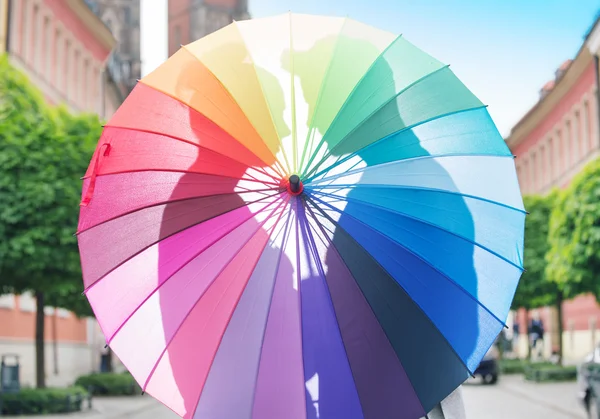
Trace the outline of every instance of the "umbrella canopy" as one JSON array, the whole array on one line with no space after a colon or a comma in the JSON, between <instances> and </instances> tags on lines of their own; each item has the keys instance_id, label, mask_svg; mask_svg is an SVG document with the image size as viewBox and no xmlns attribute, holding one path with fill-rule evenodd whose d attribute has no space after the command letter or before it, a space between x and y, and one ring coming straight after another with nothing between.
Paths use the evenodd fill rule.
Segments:
<instances>
[{"instance_id":1,"label":"umbrella canopy","mask_svg":"<svg viewBox=\"0 0 600 419\"><path fill-rule=\"evenodd\" d=\"M234 23L179 50L159 68L141 80L105 128L84 180L78 235L86 294L111 348L146 391L184 418L268 419L343 418L421 418L471 375L502 329L522 270L524 212L513 158L484 106L445 65L403 38L350 19L288 14Z\"/></svg>"}]
</instances>

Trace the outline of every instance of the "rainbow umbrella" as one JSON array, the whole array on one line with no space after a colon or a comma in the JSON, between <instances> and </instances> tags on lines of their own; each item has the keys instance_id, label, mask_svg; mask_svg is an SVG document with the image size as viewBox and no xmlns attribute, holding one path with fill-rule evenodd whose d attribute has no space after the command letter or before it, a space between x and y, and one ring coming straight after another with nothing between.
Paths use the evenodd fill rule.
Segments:
<instances>
[{"instance_id":1,"label":"rainbow umbrella","mask_svg":"<svg viewBox=\"0 0 600 419\"><path fill-rule=\"evenodd\" d=\"M411 44L406 39L350 19L288 14L236 23L184 47L142 80L105 127L85 178L78 234L86 293L110 347L146 391L184 418L268 419L343 418L421 418L471 375L502 329L522 270L524 212L512 156L483 104L459 80L448 67Z\"/></svg>"}]
</instances>

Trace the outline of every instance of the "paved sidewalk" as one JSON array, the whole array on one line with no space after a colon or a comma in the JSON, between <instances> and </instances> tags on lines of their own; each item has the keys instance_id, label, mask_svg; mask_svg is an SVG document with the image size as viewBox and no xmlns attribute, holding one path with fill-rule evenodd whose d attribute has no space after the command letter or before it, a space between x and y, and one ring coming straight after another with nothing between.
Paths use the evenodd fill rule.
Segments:
<instances>
[{"instance_id":1,"label":"paved sidewalk","mask_svg":"<svg viewBox=\"0 0 600 419\"><path fill-rule=\"evenodd\" d=\"M477 419L481 417L490 418L505 418L552 419L556 418L585 419L584 409L577 400L577 384L573 382L559 383L536 383L525 381L523 377L518 375L502 375L497 385L489 386L479 386L477 380L470 381L465 387L465 403L467 407L467 416Z\"/></svg>"},{"instance_id":2,"label":"paved sidewalk","mask_svg":"<svg viewBox=\"0 0 600 419\"><path fill-rule=\"evenodd\" d=\"M156 409L157 403L151 396L145 395L144 396L124 397L107 397L109 398L97 397L92 399L92 408L88 410L87 402L84 402L84 407L83 411L71 414L67 414L43 416L19 416L20 419L63 419L67 418L72 419L117 419L128 418L134 415L138 415L148 410Z\"/></svg>"},{"instance_id":3,"label":"paved sidewalk","mask_svg":"<svg viewBox=\"0 0 600 419\"><path fill-rule=\"evenodd\" d=\"M577 386L574 382L564 383L538 384L525 381L521 376L502 375L498 384L491 386L484 386L469 383L464 386L464 393L467 418L472 419L585 419L583 408L577 403L576 392ZM93 409L69 415L27 417L27 419L174 419L179 417L147 395L142 396L115 398L93 398Z\"/></svg>"},{"instance_id":4,"label":"paved sidewalk","mask_svg":"<svg viewBox=\"0 0 600 419\"><path fill-rule=\"evenodd\" d=\"M518 393L522 396L540 404L550 406L564 413L583 417L583 408L579 403L577 397L577 385L575 382L557 383L534 383L526 381L522 376L507 376L500 377L505 383L504 390L509 392Z\"/></svg>"}]
</instances>

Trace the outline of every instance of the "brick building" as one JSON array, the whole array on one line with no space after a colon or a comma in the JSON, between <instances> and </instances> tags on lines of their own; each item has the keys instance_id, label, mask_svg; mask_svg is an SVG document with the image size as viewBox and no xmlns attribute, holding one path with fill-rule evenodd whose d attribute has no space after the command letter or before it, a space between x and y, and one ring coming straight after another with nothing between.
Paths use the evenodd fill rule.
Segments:
<instances>
[{"instance_id":1,"label":"brick building","mask_svg":"<svg viewBox=\"0 0 600 419\"><path fill-rule=\"evenodd\" d=\"M50 104L65 104L74 112L94 112L103 117L108 117L120 103L118 97L112 94L106 83L106 63L115 45L115 40L110 31L83 0L0 0L0 19L6 11L7 19L0 20L0 33L3 39L4 52L8 52L11 63L25 74L40 90ZM97 328L94 321L77 319L72 313L47 307L46 311L47 379L50 385L70 384L76 376L98 368L98 356L95 346L99 346ZM35 301L31 295L5 295L0 297L0 354L10 353L21 355L21 377L23 384L32 385L35 381L35 351L34 347Z\"/></svg>"},{"instance_id":2,"label":"brick building","mask_svg":"<svg viewBox=\"0 0 600 419\"><path fill-rule=\"evenodd\" d=\"M556 71L554 79L550 81L541 89L539 101L513 128L506 142L516 156L516 166L520 184L523 194L545 194L554 188L563 188L569 185L575 174L581 171L586 164L600 156L600 142L598 94L598 64L596 56L599 52L598 43L594 46L595 51L590 48L590 40L600 38L598 20L574 59L565 61ZM600 336L596 331L600 317L600 309L593 296L581 296L564 304L564 324L563 347L566 360L579 360L593 349ZM546 356L558 347L557 318L555 310L551 308L542 308L539 313L550 336L546 341ZM520 330L526 330L525 317L521 316ZM524 340L522 350L527 346Z\"/></svg>"},{"instance_id":3,"label":"brick building","mask_svg":"<svg viewBox=\"0 0 600 419\"><path fill-rule=\"evenodd\" d=\"M7 42L8 38L7 39L8 19L8 0L0 0L0 55L6 51Z\"/></svg>"},{"instance_id":4,"label":"brick building","mask_svg":"<svg viewBox=\"0 0 600 419\"><path fill-rule=\"evenodd\" d=\"M181 45L185 45L205 36L229 24L235 20L244 20L250 17L248 11L247 0L168 0L168 9L169 47L169 55L171 55L179 49Z\"/></svg>"}]
</instances>

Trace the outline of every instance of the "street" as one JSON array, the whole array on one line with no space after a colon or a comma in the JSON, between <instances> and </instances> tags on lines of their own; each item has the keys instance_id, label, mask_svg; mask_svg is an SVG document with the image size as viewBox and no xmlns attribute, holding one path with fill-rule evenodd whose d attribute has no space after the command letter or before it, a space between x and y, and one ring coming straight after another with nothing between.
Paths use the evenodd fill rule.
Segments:
<instances>
[{"instance_id":1,"label":"street","mask_svg":"<svg viewBox=\"0 0 600 419\"><path fill-rule=\"evenodd\" d=\"M464 384L464 396L468 419L585 419L584 411L578 404L576 397L576 383L536 384L526 382L519 376L503 376L498 384L494 386L484 386L476 382ZM175 419L179 417L152 400L149 396L132 398L94 399L94 409L70 417L74 419L120 419L124 418L139 419Z\"/></svg>"}]
</instances>

